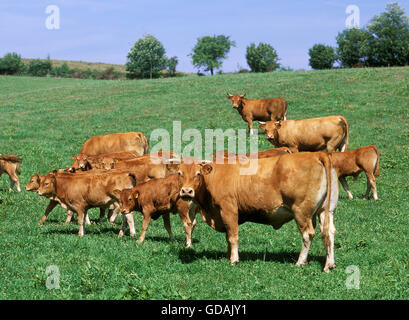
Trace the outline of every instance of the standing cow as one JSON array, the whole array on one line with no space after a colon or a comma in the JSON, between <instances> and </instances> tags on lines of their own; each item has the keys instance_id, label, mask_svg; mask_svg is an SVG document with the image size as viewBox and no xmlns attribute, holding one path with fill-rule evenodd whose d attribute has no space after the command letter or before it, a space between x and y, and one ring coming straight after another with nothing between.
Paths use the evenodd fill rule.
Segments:
<instances>
[{"instance_id":1,"label":"standing cow","mask_svg":"<svg viewBox=\"0 0 409 320\"><path fill-rule=\"evenodd\" d=\"M16 191L21 192L21 190L18 175L16 174L20 175L21 173L19 166L20 168L20 163L21 163L23 159L18 157L19 156L11 155L1 155L0 153L0 176L4 173L6 173L9 177L10 182L10 186L9 191L11 192L14 186L15 183L18 190Z\"/></svg>"},{"instance_id":2,"label":"standing cow","mask_svg":"<svg viewBox=\"0 0 409 320\"><path fill-rule=\"evenodd\" d=\"M302 248L296 265L305 265L312 240L315 235L314 231L316 216L319 218L322 237L327 253L324 271L328 272L335 267L334 256L334 242L335 228L333 222L333 213L336 208L338 200L338 186L336 172L332 167L329 155L323 151L313 153L305 153L289 154L257 160L253 159L248 162L256 161L257 172L252 175L241 175L242 164L220 164L180 163L178 170L180 197L185 200L193 200L200 209L207 224L217 231L226 233L226 239L228 243L228 254L232 264L239 262L238 247L238 239L239 225L247 221L271 225L277 229L294 218L302 235Z\"/></svg>"},{"instance_id":3,"label":"standing cow","mask_svg":"<svg viewBox=\"0 0 409 320\"><path fill-rule=\"evenodd\" d=\"M355 178L363 171L365 172L367 179L367 189L364 198L369 200L371 187L372 188L374 201L378 199L376 183L376 179L379 175L380 170L379 165L380 156L378 148L374 145L371 145L344 152L335 152L331 154L332 163L337 172L338 177L341 184L348 195L349 200L354 198L348 187L346 179L347 176L352 176Z\"/></svg>"},{"instance_id":4,"label":"standing cow","mask_svg":"<svg viewBox=\"0 0 409 320\"><path fill-rule=\"evenodd\" d=\"M129 132L125 133L117 133L98 136L94 136L85 142L78 155L72 157L74 161L71 167L71 171L77 169L86 170L86 157L95 155L112 153L116 152L135 151L139 157L148 152L149 146L147 138L140 132Z\"/></svg>"},{"instance_id":5,"label":"standing cow","mask_svg":"<svg viewBox=\"0 0 409 320\"><path fill-rule=\"evenodd\" d=\"M286 118L288 107L288 103L283 99L279 97L274 98L262 99L249 99L245 98L245 95L236 95L228 94L228 98L232 103L232 107L238 111L243 120L247 122L250 134L253 134L253 121L258 121L262 122L269 121L275 121L286 120Z\"/></svg>"},{"instance_id":6,"label":"standing cow","mask_svg":"<svg viewBox=\"0 0 409 320\"><path fill-rule=\"evenodd\" d=\"M349 126L347 120L341 116L330 116L326 117L297 120L288 120L279 122L269 121L264 124L260 124L259 129L264 130L267 138L271 143L277 147L288 147L294 153L301 151L318 151L326 149L330 152L336 151L337 148L340 151L346 151L348 147Z\"/></svg>"}]
</instances>

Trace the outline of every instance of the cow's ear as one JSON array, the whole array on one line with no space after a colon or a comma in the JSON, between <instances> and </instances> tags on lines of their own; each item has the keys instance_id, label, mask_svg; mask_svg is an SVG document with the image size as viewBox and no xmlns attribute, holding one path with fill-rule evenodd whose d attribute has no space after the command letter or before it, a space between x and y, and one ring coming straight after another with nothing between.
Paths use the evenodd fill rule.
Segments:
<instances>
[{"instance_id":1,"label":"cow's ear","mask_svg":"<svg viewBox=\"0 0 409 320\"><path fill-rule=\"evenodd\" d=\"M212 170L213 169L211 165L209 164L203 164L201 167L201 172L204 176L205 175L209 174Z\"/></svg>"},{"instance_id":2,"label":"cow's ear","mask_svg":"<svg viewBox=\"0 0 409 320\"><path fill-rule=\"evenodd\" d=\"M266 125L265 124L261 124L260 123L259 128L264 131L265 129L266 131Z\"/></svg>"},{"instance_id":3,"label":"cow's ear","mask_svg":"<svg viewBox=\"0 0 409 320\"><path fill-rule=\"evenodd\" d=\"M133 173L129 173L128 176L130 176L132 181L132 185L135 186L139 183L137 183L136 175Z\"/></svg>"},{"instance_id":4,"label":"cow's ear","mask_svg":"<svg viewBox=\"0 0 409 320\"><path fill-rule=\"evenodd\" d=\"M281 127L281 122L280 121L276 121L275 124L277 128L277 129Z\"/></svg>"},{"instance_id":5,"label":"cow's ear","mask_svg":"<svg viewBox=\"0 0 409 320\"><path fill-rule=\"evenodd\" d=\"M113 190L112 195L118 200L120 200L121 192L122 191L118 189L114 189L116 190Z\"/></svg>"},{"instance_id":6,"label":"cow's ear","mask_svg":"<svg viewBox=\"0 0 409 320\"><path fill-rule=\"evenodd\" d=\"M133 195L134 199L137 199L139 196L139 191L135 191Z\"/></svg>"},{"instance_id":7,"label":"cow's ear","mask_svg":"<svg viewBox=\"0 0 409 320\"><path fill-rule=\"evenodd\" d=\"M77 156L75 155L71 155L71 159L76 160L77 160Z\"/></svg>"}]
</instances>

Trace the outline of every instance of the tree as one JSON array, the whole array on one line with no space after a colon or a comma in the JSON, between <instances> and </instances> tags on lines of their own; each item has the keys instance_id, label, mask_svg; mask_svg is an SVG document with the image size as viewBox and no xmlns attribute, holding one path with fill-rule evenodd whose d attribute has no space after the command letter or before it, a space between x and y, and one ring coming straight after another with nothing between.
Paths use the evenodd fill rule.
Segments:
<instances>
[{"instance_id":1,"label":"tree","mask_svg":"<svg viewBox=\"0 0 409 320\"><path fill-rule=\"evenodd\" d=\"M227 54L232 46L235 46L235 42L230 40L229 36L219 35L218 36L214 35L213 37L209 36L205 36L201 38L198 38L197 42L190 56L192 56L192 63L197 69L204 68L204 71L210 71L211 75L215 74L214 73L214 69L219 69L222 65L222 60L227 59Z\"/></svg>"},{"instance_id":2,"label":"tree","mask_svg":"<svg viewBox=\"0 0 409 320\"><path fill-rule=\"evenodd\" d=\"M338 46L336 50L338 57L343 67L349 68L360 63L365 64L368 58L368 41L372 36L368 31L364 29L354 28L349 28L351 29L346 29L342 32L338 34L336 38Z\"/></svg>"},{"instance_id":3,"label":"tree","mask_svg":"<svg viewBox=\"0 0 409 320\"><path fill-rule=\"evenodd\" d=\"M6 74L10 75L18 73L24 70L25 66L20 56L16 53L6 53L0 60L0 74Z\"/></svg>"},{"instance_id":4,"label":"tree","mask_svg":"<svg viewBox=\"0 0 409 320\"><path fill-rule=\"evenodd\" d=\"M278 60L279 60L277 53L271 45L265 43L261 43L256 47L254 43L251 43L247 48L246 53L246 57L247 63L251 69L252 72L268 72L275 71L279 66Z\"/></svg>"},{"instance_id":5,"label":"tree","mask_svg":"<svg viewBox=\"0 0 409 320\"><path fill-rule=\"evenodd\" d=\"M310 54L309 65L314 69L331 69L336 59L336 56L334 48L321 44L316 44L310 49L309 50L309 56Z\"/></svg>"},{"instance_id":6,"label":"tree","mask_svg":"<svg viewBox=\"0 0 409 320\"><path fill-rule=\"evenodd\" d=\"M176 74L176 67L178 63L178 58L176 56L169 58L167 61L167 66L169 73L170 76L175 76Z\"/></svg>"},{"instance_id":7,"label":"tree","mask_svg":"<svg viewBox=\"0 0 409 320\"><path fill-rule=\"evenodd\" d=\"M127 56L126 69L130 78L150 78L159 77L161 70L165 69L167 60L165 54L165 50L162 44L152 35L146 35L146 36L136 41Z\"/></svg>"},{"instance_id":8,"label":"tree","mask_svg":"<svg viewBox=\"0 0 409 320\"><path fill-rule=\"evenodd\" d=\"M409 20L404 11L397 3L389 3L386 8L386 11L377 16L372 19L367 27L368 30L373 36L368 39L368 63L372 66L402 66L409 63Z\"/></svg>"}]
</instances>

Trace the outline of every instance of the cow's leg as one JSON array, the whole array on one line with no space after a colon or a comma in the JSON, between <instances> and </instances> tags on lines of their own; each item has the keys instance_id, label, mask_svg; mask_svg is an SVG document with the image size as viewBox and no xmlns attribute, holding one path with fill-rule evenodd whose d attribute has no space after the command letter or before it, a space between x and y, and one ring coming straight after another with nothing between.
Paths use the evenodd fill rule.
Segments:
<instances>
[{"instance_id":1,"label":"cow's leg","mask_svg":"<svg viewBox=\"0 0 409 320\"><path fill-rule=\"evenodd\" d=\"M9 175L10 185L9 192L12 192L12 190L15 184L15 180L13 179L11 175Z\"/></svg>"},{"instance_id":2,"label":"cow's leg","mask_svg":"<svg viewBox=\"0 0 409 320\"><path fill-rule=\"evenodd\" d=\"M120 209L120 207L118 203L113 203L115 204L111 204L108 209L108 213L107 217L109 222L111 218L115 209L117 209L119 213Z\"/></svg>"},{"instance_id":3,"label":"cow's leg","mask_svg":"<svg viewBox=\"0 0 409 320\"><path fill-rule=\"evenodd\" d=\"M116 218L120 211L120 206L115 206L109 219L109 222L112 224L114 224ZM110 210L112 210L111 208Z\"/></svg>"},{"instance_id":4,"label":"cow's leg","mask_svg":"<svg viewBox=\"0 0 409 320\"><path fill-rule=\"evenodd\" d=\"M222 207L220 214L222 218L222 221L225 227L226 231L226 238L228 245L228 255L230 256L230 260L231 264L239 263L238 245L239 241L238 230L239 232L238 219L238 214L237 209L232 206L226 206L226 205Z\"/></svg>"},{"instance_id":5,"label":"cow's leg","mask_svg":"<svg viewBox=\"0 0 409 320\"><path fill-rule=\"evenodd\" d=\"M302 246L296 266L305 265L308 263L308 253L313 239L315 234L311 217L305 216L305 212L311 210L310 208L295 207L291 208L294 213L294 216L298 227L302 235Z\"/></svg>"},{"instance_id":6,"label":"cow's leg","mask_svg":"<svg viewBox=\"0 0 409 320\"><path fill-rule=\"evenodd\" d=\"M349 189L347 182L345 177L339 177L339 180L342 186L346 192L347 192L348 196L349 199L353 199L353 196Z\"/></svg>"},{"instance_id":7,"label":"cow's leg","mask_svg":"<svg viewBox=\"0 0 409 320\"><path fill-rule=\"evenodd\" d=\"M118 237L122 237L124 235L126 226L126 221L130 229L130 236L133 237L137 234L136 233L134 223L133 213L131 211L130 213L124 214L122 218L122 227L118 235Z\"/></svg>"},{"instance_id":8,"label":"cow's leg","mask_svg":"<svg viewBox=\"0 0 409 320\"><path fill-rule=\"evenodd\" d=\"M67 212L67 216L66 220L64 224L67 224L71 222L73 215L73 211L69 210Z\"/></svg>"},{"instance_id":9,"label":"cow's leg","mask_svg":"<svg viewBox=\"0 0 409 320\"><path fill-rule=\"evenodd\" d=\"M103 218L105 214L105 208L101 207L100 210L100 215L97 221L99 223Z\"/></svg>"},{"instance_id":10,"label":"cow's leg","mask_svg":"<svg viewBox=\"0 0 409 320\"><path fill-rule=\"evenodd\" d=\"M378 200L377 190L376 185L376 179L372 172L366 172L367 178L367 188L366 193L364 197L364 199L369 199L370 197L370 191L372 187L373 192L373 196L374 200Z\"/></svg>"},{"instance_id":11,"label":"cow's leg","mask_svg":"<svg viewBox=\"0 0 409 320\"><path fill-rule=\"evenodd\" d=\"M166 213L162 215L163 220L165 229L166 229L169 235L170 241L174 241L173 236L171 229L170 220L170 213Z\"/></svg>"},{"instance_id":12,"label":"cow's leg","mask_svg":"<svg viewBox=\"0 0 409 320\"><path fill-rule=\"evenodd\" d=\"M43 225L43 224L47 218L48 214L53 210L58 203L58 202L51 200L50 201L46 209L44 214L41 219L39 224L41 225L39 226Z\"/></svg>"},{"instance_id":13,"label":"cow's leg","mask_svg":"<svg viewBox=\"0 0 409 320\"><path fill-rule=\"evenodd\" d=\"M192 246L192 233L194 226L192 222L191 223L193 217L195 223L196 223L196 219L194 218L196 207L192 208L193 203L190 201L187 206L186 203L177 201L177 210L179 214L179 216L183 224L184 229L185 231L186 239L185 244L186 242L186 247L188 248ZM190 214L193 209L192 217L190 215Z\"/></svg>"},{"instance_id":14,"label":"cow's leg","mask_svg":"<svg viewBox=\"0 0 409 320\"><path fill-rule=\"evenodd\" d=\"M82 208L77 210L77 216L79 228L78 236L83 237L84 233L84 218L87 213L88 212L84 211Z\"/></svg>"},{"instance_id":15,"label":"cow's leg","mask_svg":"<svg viewBox=\"0 0 409 320\"><path fill-rule=\"evenodd\" d=\"M249 117L247 117L246 120L248 122L248 126L250 134L251 135L255 134L254 133L253 128L253 119Z\"/></svg>"},{"instance_id":16,"label":"cow's leg","mask_svg":"<svg viewBox=\"0 0 409 320\"><path fill-rule=\"evenodd\" d=\"M151 214L153 210L145 209L142 211L143 215L142 231L138 240L139 243L141 243L144 241L146 233L147 230L151 219Z\"/></svg>"}]
</instances>

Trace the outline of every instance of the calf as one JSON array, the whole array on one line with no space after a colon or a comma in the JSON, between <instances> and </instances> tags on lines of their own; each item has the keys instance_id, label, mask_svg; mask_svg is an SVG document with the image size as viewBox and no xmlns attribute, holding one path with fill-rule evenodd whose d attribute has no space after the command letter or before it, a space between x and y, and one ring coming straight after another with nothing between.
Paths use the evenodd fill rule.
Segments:
<instances>
[{"instance_id":1,"label":"calf","mask_svg":"<svg viewBox=\"0 0 409 320\"><path fill-rule=\"evenodd\" d=\"M347 120L341 116L329 116L327 117L306 119L300 120L289 120L278 122L270 121L260 125L260 129L264 130L267 138L271 143L277 147L288 147L294 153L301 151L318 151L326 149L331 153L337 149L340 151L346 151L348 147L349 126Z\"/></svg>"},{"instance_id":2,"label":"calf","mask_svg":"<svg viewBox=\"0 0 409 320\"><path fill-rule=\"evenodd\" d=\"M286 120L286 118L288 107L288 103L283 99L279 97L274 98L262 99L249 99L245 98L245 95L236 95L228 94L228 98L232 103L232 107L238 111L243 120L247 122L249 128L250 134L253 134L253 121L275 121Z\"/></svg>"},{"instance_id":3,"label":"calf","mask_svg":"<svg viewBox=\"0 0 409 320\"><path fill-rule=\"evenodd\" d=\"M173 239L170 223L170 213L178 212L186 233L186 246L189 247L192 245L191 235L196 222L194 218L195 210L191 201L189 202L184 201L179 198L179 191L178 178L175 174L164 178L153 180L138 185L131 189L125 189L121 191L115 189L115 194L120 201L121 211L126 217L130 230L130 235L134 237L135 233L132 211L140 211L143 215L142 231L138 240L139 244L144 241L146 232L148 228L151 218L155 220L162 215L165 227L171 240ZM124 234L125 226L125 219L123 219L122 229L119 234L120 238Z\"/></svg>"},{"instance_id":4,"label":"calf","mask_svg":"<svg viewBox=\"0 0 409 320\"><path fill-rule=\"evenodd\" d=\"M113 193L114 189L121 189L132 188L136 183L134 177L130 173L114 170L112 170L107 173L99 174L85 174L81 175L71 174L60 175L52 174L48 174L41 183L37 193L40 195L54 200L57 199L63 207L77 213L78 218L79 230L78 234L81 238L84 234L84 230L83 221L88 209L96 207L105 209L110 207L111 205L115 205L115 211L119 209L119 205Z\"/></svg>"},{"instance_id":5,"label":"calf","mask_svg":"<svg viewBox=\"0 0 409 320\"><path fill-rule=\"evenodd\" d=\"M21 190L18 175L16 174L20 175L21 174L20 167L20 163L21 163L23 159L17 156L10 154L12 155L1 155L0 153L0 176L4 173L5 173L9 176L10 184L9 192L11 192L16 183L17 191L21 193Z\"/></svg>"},{"instance_id":6,"label":"calf","mask_svg":"<svg viewBox=\"0 0 409 320\"><path fill-rule=\"evenodd\" d=\"M25 186L25 190L28 191L33 192L37 192L39 187L40 187L41 182L45 179L46 175L41 175L37 173L31 177L31 178L27 185ZM45 212L40 221L40 226L43 225L49 214L60 202L56 200L54 200L50 198L50 201L45 211ZM70 222L74 213L70 210L67 211L67 216L66 220L64 224L66 224ZM90 225L91 223L87 214L85 218L86 220L86 224Z\"/></svg>"},{"instance_id":7,"label":"calf","mask_svg":"<svg viewBox=\"0 0 409 320\"><path fill-rule=\"evenodd\" d=\"M238 249L238 239L239 225L247 221L271 225L277 229L294 218L302 236L302 246L297 265L305 265L312 240L315 235L314 229L316 217L319 217L321 232L327 255L324 271L328 272L335 267L334 256L334 242L335 228L333 222L333 213L337 205L338 197L338 186L336 173L331 165L330 156L324 152L307 152L260 159L253 159L248 162L257 161L257 172L252 175L241 175L242 164L220 164L180 163L178 172L181 199L195 202L201 210L207 224L217 231L226 233L226 239L228 243L228 255L232 264L239 262Z\"/></svg>"},{"instance_id":8,"label":"calf","mask_svg":"<svg viewBox=\"0 0 409 320\"><path fill-rule=\"evenodd\" d=\"M129 132L125 133L117 133L98 136L94 136L85 142L78 155L72 157L74 161L71 166L71 170L86 169L80 165L84 159L88 156L98 155L117 152L132 151L136 152L140 156L148 152L149 146L147 138L140 132Z\"/></svg>"},{"instance_id":9,"label":"calf","mask_svg":"<svg viewBox=\"0 0 409 320\"><path fill-rule=\"evenodd\" d=\"M379 167L379 163L380 157L378 148L374 145L371 145L344 152L337 152L331 153L332 162L335 169L336 169L339 180L344 189L347 192L349 200L354 198L348 187L346 179L347 176L352 176L355 178L363 171L365 172L367 179L367 189L364 198L369 200L370 196L370 191L372 187L374 200L378 200L376 183L376 179L379 175L380 168Z\"/></svg>"}]
</instances>

